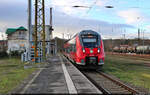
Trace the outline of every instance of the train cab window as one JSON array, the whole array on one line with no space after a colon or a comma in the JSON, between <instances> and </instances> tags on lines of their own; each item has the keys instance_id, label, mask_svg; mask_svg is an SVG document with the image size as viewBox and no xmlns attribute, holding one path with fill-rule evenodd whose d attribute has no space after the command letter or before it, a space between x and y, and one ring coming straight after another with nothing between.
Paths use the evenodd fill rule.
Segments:
<instances>
[{"instance_id":1,"label":"train cab window","mask_svg":"<svg viewBox=\"0 0 150 95\"><path fill-rule=\"evenodd\" d=\"M96 43L97 39L96 41L96 38L83 38L83 42L88 43Z\"/></svg>"},{"instance_id":2,"label":"train cab window","mask_svg":"<svg viewBox=\"0 0 150 95\"><path fill-rule=\"evenodd\" d=\"M99 47L98 46L98 40L97 36L89 36L91 37L85 36L87 37L82 37L82 42L84 47L91 48Z\"/></svg>"}]
</instances>

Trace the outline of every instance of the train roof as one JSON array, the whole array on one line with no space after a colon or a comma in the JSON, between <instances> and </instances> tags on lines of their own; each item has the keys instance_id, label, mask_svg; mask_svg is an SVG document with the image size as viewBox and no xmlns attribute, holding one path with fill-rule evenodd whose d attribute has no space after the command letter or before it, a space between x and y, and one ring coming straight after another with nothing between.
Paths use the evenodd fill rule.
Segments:
<instances>
[{"instance_id":1,"label":"train roof","mask_svg":"<svg viewBox=\"0 0 150 95\"><path fill-rule=\"evenodd\" d=\"M82 30L79 34L79 35L86 34L91 34L100 35L100 34L92 30Z\"/></svg>"},{"instance_id":2,"label":"train roof","mask_svg":"<svg viewBox=\"0 0 150 95\"><path fill-rule=\"evenodd\" d=\"M92 30L82 30L82 31L74 35L73 38L77 36L78 35L87 34L91 34L100 35L100 34Z\"/></svg>"},{"instance_id":3,"label":"train roof","mask_svg":"<svg viewBox=\"0 0 150 95\"><path fill-rule=\"evenodd\" d=\"M82 30L82 31L76 34L70 39L64 42L66 43L67 42L78 35L87 34L91 34L100 35L100 34L92 30Z\"/></svg>"}]
</instances>

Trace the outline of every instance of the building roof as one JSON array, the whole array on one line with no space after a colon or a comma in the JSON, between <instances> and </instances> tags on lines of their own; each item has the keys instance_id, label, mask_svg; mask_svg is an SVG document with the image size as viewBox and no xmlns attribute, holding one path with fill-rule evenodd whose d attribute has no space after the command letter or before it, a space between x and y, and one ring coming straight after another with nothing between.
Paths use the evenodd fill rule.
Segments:
<instances>
[{"instance_id":1,"label":"building roof","mask_svg":"<svg viewBox=\"0 0 150 95\"><path fill-rule=\"evenodd\" d=\"M22 26L16 29L18 30L22 30L27 31L27 29Z\"/></svg>"},{"instance_id":2,"label":"building roof","mask_svg":"<svg viewBox=\"0 0 150 95\"><path fill-rule=\"evenodd\" d=\"M9 28L6 30L6 34L8 34L8 35L13 33L16 32L17 29L13 28Z\"/></svg>"},{"instance_id":3,"label":"building roof","mask_svg":"<svg viewBox=\"0 0 150 95\"><path fill-rule=\"evenodd\" d=\"M6 34L10 35L11 34L19 30L22 30L27 31L27 29L22 26L18 28L9 28L6 30Z\"/></svg>"}]
</instances>

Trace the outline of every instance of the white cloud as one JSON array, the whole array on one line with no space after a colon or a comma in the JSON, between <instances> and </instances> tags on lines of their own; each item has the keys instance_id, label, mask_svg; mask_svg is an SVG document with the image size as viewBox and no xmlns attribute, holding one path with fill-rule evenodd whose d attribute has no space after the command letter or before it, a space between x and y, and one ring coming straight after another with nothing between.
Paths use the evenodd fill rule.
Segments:
<instances>
[{"instance_id":1,"label":"white cloud","mask_svg":"<svg viewBox=\"0 0 150 95\"><path fill-rule=\"evenodd\" d=\"M96 0L45 0L46 2L46 24L49 24L49 8L50 6L53 7L53 19L54 31L55 35L62 37L62 33L68 33L68 32L73 34L74 33L80 32L83 29L90 29L98 31L98 25L100 25L100 32L103 36L104 38L119 37L120 37L120 31L118 30L117 29L124 28L133 28L132 26L125 24L115 24L119 26L117 28L116 26L116 33L111 34L112 25L114 25L102 20L98 21L90 19L85 19L85 15L88 9L89 8L74 8L71 6L78 5L87 6L91 6ZM0 11L1 15L0 22L0 27L3 33L4 32L7 27L14 27L25 26L26 28L27 24L27 0L0 0ZM94 10L98 9L99 11L100 9L104 11L102 7L107 4L105 3L111 1L109 0L97 0L97 1L96 5L95 3ZM34 5L33 7L33 15L34 13ZM123 17L127 19L130 17ZM67 29L69 26L69 31L67 31ZM122 14L124 14L124 12L119 13ZM34 0L33 0L33 4L34 4ZM130 14L133 12L129 12ZM26 4L23 3L26 2ZM1 10L4 9L6 10ZM34 14L33 17L34 19ZM121 16L122 17L125 15ZM84 20L83 18L84 15ZM34 25L34 20L33 23ZM109 5L108 3L107 5ZM6 4L7 3L9 4Z\"/></svg>"},{"instance_id":2,"label":"white cloud","mask_svg":"<svg viewBox=\"0 0 150 95\"><path fill-rule=\"evenodd\" d=\"M112 38L120 37L121 29L124 28L134 28L133 26L125 24L111 24L105 21L101 21L89 19L85 19L71 16L69 15L65 15L57 11L54 11L53 26L54 24L54 36L57 36L62 38L62 33L65 33L76 34L76 33L81 31L82 30L87 30L91 29L96 31L100 33L105 38L110 38L114 37ZM112 26L114 28L114 32L112 35Z\"/></svg>"},{"instance_id":3,"label":"white cloud","mask_svg":"<svg viewBox=\"0 0 150 95\"><path fill-rule=\"evenodd\" d=\"M146 30L150 30L150 25L147 25L145 26Z\"/></svg>"},{"instance_id":4,"label":"white cloud","mask_svg":"<svg viewBox=\"0 0 150 95\"><path fill-rule=\"evenodd\" d=\"M97 0L96 5L96 6L100 6L99 7L104 5L106 0L101 1L103 0Z\"/></svg>"},{"instance_id":5,"label":"white cloud","mask_svg":"<svg viewBox=\"0 0 150 95\"><path fill-rule=\"evenodd\" d=\"M0 0L0 3L3 4L13 4L20 3L24 3L28 1L26 0Z\"/></svg>"},{"instance_id":6,"label":"white cloud","mask_svg":"<svg viewBox=\"0 0 150 95\"><path fill-rule=\"evenodd\" d=\"M142 13L138 10L134 9L128 9L130 10L126 10L118 12L118 15L123 18L126 22L128 24L134 24L138 25L138 23L142 23L147 21L146 16L145 17L144 13Z\"/></svg>"}]
</instances>

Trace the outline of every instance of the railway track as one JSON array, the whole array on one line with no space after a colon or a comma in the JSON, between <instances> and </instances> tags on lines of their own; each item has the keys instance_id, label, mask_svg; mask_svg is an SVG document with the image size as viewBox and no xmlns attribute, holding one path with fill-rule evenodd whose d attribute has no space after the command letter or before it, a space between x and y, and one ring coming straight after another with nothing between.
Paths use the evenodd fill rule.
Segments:
<instances>
[{"instance_id":1,"label":"railway track","mask_svg":"<svg viewBox=\"0 0 150 95\"><path fill-rule=\"evenodd\" d=\"M127 94L136 95L140 94L139 92L132 88L127 85L126 85L118 80L114 79L108 75L102 72L96 71L81 71L87 78L93 82L93 84L95 84L99 89L103 91L104 94Z\"/></svg>"},{"instance_id":2,"label":"railway track","mask_svg":"<svg viewBox=\"0 0 150 95\"><path fill-rule=\"evenodd\" d=\"M100 71L92 70L80 69L80 70L93 84L105 94L112 94L116 95L117 94L136 95L143 95L143 93L141 93L127 85L111 76L108 75ZM71 63L73 63L72 61L68 59Z\"/></svg>"}]
</instances>

